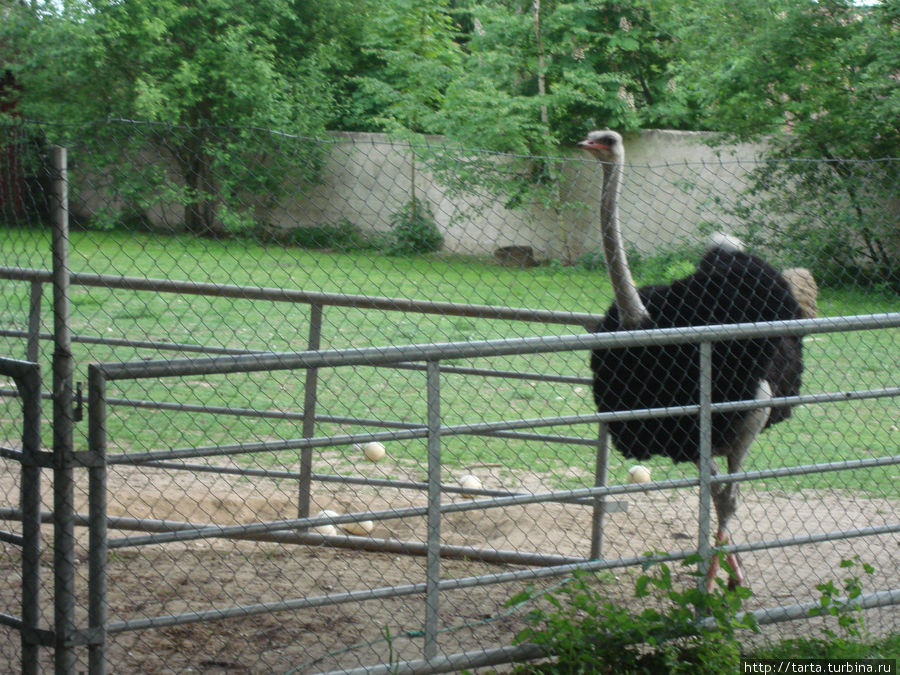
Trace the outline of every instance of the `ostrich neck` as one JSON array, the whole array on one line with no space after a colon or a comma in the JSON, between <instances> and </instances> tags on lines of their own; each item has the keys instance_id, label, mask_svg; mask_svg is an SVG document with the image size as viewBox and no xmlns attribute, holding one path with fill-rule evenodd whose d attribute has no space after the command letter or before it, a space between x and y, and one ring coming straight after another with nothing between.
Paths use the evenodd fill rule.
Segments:
<instances>
[{"instance_id":1,"label":"ostrich neck","mask_svg":"<svg viewBox=\"0 0 900 675\"><path fill-rule=\"evenodd\" d=\"M637 289L629 269L618 219L618 199L623 168L623 161L603 164L603 192L601 200L601 232L606 262L622 327L626 329L634 329L639 327L648 319L649 315L638 294Z\"/></svg>"}]
</instances>

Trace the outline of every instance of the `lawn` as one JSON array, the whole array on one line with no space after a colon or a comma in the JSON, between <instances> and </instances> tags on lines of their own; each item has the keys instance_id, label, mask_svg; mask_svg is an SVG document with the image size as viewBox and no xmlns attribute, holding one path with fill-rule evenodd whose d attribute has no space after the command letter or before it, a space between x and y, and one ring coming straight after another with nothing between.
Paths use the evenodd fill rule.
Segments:
<instances>
[{"instance_id":1,"label":"lawn","mask_svg":"<svg viewBox=\"0 0 900 675\"><path fill-rule=\"evenodd\" d=\"M369 251L337 252L308 250L235 239L220 241L145 233L73 231L69 264L73 271L176 280L582 312L602 313L612 298L603 270L554 265L525 269L502 267L490 260L453 257L388 257ZM306 305L75 286L71 292L72 329L74 336L123 338L253 350L298 350L306 347L309 319ZM804 407L760 438L745 467L751 469L893 455L900 440L900 404L896 398ZM322 347L330 348L502 338L582 332L580 327L326 306L324 315ZM300 437L300 422L117 406L109 422L110 453ZM445 375L442 379L442 413L445 423L582 414L593 411L587 382L556 383L519 379ZM109 396L295 413L302 411L304 374L297 371L114 383ZM815 335L805 341L805 392L840 391L896 386L900 347L900 330ZM318 414L422 424L426 417L423 372L397 369L339 368L320 372ZM467 436L444 439L444 463L451 468L494 463L510 473L523 469L551 473L560 486L580 486L590 479L593 463L591 448L580 445ZM876 489L879 496L898 496L898 466L767 481L769 487L787 490L806 488ZM587 354L581 353L479 359L476 365L512 371L588 378ZM7 266L50 268L50 234L38 229L5 229L0 234L0 250ZM821 315L836 316L896 311L900 305L896 295L823 287L820 299ZM76 379L84 382L88 362L177 357L193 353L78 342L75 349ZM27 325L28 283L0 280L0 323L5 328ZM392 441L389 455L402 466L423 469L424 441ZM297 451L275 453L258 453L245 460L265 466L295 466ZM652 462L654 479L694 474L695 469L660 460ZM374 425L356 426L345 420L317 426L317 434L374 431ZM636 270L639 283L667 281L668 269L650 264ZM2 353L18 358L24 356L24 340L5 336ZM627 464L614 452L610 469L612 481L624 480ZM592 437L596 430L586 426L554 429L562 436ZM43 331L52 330L50 287L44 288ZM347 471L349 463L339 451L321 471ZM4 426L16 418L15 403L5 398ZM45 378L50 372L50 343L42 346ZM9 426L5 438L17 439L17 431ZM684 272L684 262L667 268ZM568 467L584 468L574 478Z\"/></svg>"}]
</instances>

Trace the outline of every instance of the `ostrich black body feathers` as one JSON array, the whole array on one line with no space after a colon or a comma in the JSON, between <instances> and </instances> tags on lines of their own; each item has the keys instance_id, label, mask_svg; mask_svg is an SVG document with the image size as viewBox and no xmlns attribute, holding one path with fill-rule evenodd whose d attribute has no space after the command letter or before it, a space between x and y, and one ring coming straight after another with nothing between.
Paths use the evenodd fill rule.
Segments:
<instances>
[{"instance_id":1,"label":"ostrich black body feathers","mask_svg":"<svg viewBox=\"0 0 900 675\"><path fill-rule=\"evenodd\" d=\"M694 273L667 286L648 285L638 291L650 317L640 328L663 328L798 319L800 309L785 279L766 262L743 251L714 247L701 259ZM691 344L598 350L591 354L594 399L600 412L698 404L699 400L699 346ZM713 347L712 402L754 400L761 381L768 381L773 397L799 394L802 365L799 337L736 340L716 343ZM680 416L613 422L608 425L615 446L625 457L645 459L653 455L666 455L674 461L697 461L699 457L699 415ZM736 437L746 411L715 413L712 420L712 443L714 451L729 447ZM621 331L618 308L613 304L595 331ZM790 408L772 408L767 426L790 416Z\"/></svg>"}]
</instances>

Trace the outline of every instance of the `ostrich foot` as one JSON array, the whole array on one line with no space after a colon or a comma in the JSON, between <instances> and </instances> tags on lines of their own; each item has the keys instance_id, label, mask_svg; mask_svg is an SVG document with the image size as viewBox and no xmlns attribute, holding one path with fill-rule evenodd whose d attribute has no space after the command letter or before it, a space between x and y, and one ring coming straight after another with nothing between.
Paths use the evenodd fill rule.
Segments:
<instances>
[{"instance_id":1,"label":"ostrich foot","mask_svg":"<svg viewBox=\"0 0 900 675\"><path fill-rule=\"evenodd\" d=\"M736 587L744 585L744 576L737 555L733 553L726 553L725 558L726 562L731 569L731 573L729 577L728 586L729 590L734 590ZM707 573L707 590L712 592L715 582L715 578L718 572L720 564L718 554L712 558L709 569ZM729 536L719 529L716 538L716 546L728 545L729 541Z\"/></svg>"}]
</instances>

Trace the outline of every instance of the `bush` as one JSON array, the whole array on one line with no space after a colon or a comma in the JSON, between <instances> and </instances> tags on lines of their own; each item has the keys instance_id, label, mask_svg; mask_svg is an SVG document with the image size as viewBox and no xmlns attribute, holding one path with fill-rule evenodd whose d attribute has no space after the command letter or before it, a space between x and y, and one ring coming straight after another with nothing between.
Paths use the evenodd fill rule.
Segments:
<instances>
[{"instance_id":1,"label":"bush","mask_svg":"<svg viewBox=\"0 0 900 675\"><path fill-rule=\"evenodd\" d=\"M900 230L896 227L897 209L897 168L891 162L829 162L769 161L754 171L750 188L731 212L742 220L737 233L750 248L768 250L782 266L804 266L813 270L817 278L826 284L866 287L885 287L900 291Z\"/></svg>"},{"instance_id":2,"label":"bush","mask_svg":"<svg viewBox=\"0 0 900 675\"><path fill-rule=\"evenodd\" d=\"M391 219L392 230L384 245L384 252L390 255L414 255L434 252L439 250L443 243L443 238L435 222L431 209L427 203L416 198L412 198Z\"/></svg>"},{"instance_id":3,"label":"bush","mask_svg":"<svg viewBox=\"0 0 900 675\"><path fill-rule=\"evenodd\" d=\"M548 593L544 597L552 607L551 611L535 610L528 617L530 626L517 635L516 643L530 642L542 646L550 659L549 663L521 666L518 673L574 673L591 672L625 674L652 673L690 673L694 675L736 672L740 661L740 647L735 634L738 628L757 628L751 615L737 615L744 601L751 593L745 588L730 590L719 580L718 588L708 593L693 585L685 590L675 590L670 567L661 562L656 573L640 575L635 586L635 598L645 598L656 592L668 606L661 610L651 606L638 613L604 597L603 589L591 574L579 573L557 593ZM684 565L695 565L696 558L684 560ZM697 616L707 617L707 623L700 625ZM522 602L521 594L510 602Z\"/></svg>"}]
</instances>

